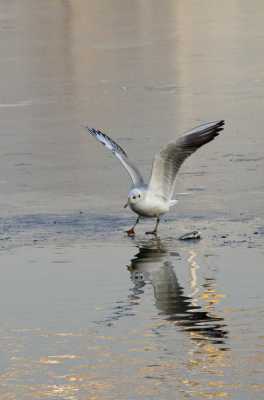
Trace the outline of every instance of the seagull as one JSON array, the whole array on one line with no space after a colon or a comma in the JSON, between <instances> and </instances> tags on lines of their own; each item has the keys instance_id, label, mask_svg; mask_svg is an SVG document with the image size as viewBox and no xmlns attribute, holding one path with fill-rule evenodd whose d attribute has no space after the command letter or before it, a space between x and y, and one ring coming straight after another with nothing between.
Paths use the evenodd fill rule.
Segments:
<instances>
[{"instance_id":1,"label":"seagull","mask_svg":"<svg viewBox=\"0 0 264 400\"><path fill-rule=\"evenodd\" d=\"M85 127L91 135L112 152L121 163L127 171L132 181L132 186L129 192L127 201L124 207L129 206L138 216L135 223L130 229L126 231L129 236L135 236L135 228L141 217L150 218L156 218L156 224L153 230L145 233L148 234L157 235L158 226L160 221L160 216L168 212L170 208L176 204L178 200L172 199L174 191L176 176L183 162L193 153L199 148L213 140L224 128L225 120L220 120L200 125L187 132L175 141L169 143L154 157L150 179L148 184L146 184L138 168L131 162L126 153L117 143L104 133L99 130L93 128Z\"/></svg>"}]
</instances>

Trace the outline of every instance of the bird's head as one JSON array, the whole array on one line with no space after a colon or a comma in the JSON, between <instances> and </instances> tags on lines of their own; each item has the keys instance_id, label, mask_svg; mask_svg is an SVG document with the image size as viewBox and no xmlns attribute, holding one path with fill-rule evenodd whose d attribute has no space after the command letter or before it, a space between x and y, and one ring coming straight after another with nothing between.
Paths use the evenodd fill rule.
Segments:
<instances>
[{"instance_id":1,"label":"bird's head","mask_svg":"<svg viewBox=\"0 0 264 400\"><path fill-rule=\"evenodd\" d=\"M129 192L128 199L128 200L124 207L125 208L129 205L133 205L137 203L143 199L144 195L144 194L143 190L137 189L133 189Z\"/></svg>"}]
</instances>

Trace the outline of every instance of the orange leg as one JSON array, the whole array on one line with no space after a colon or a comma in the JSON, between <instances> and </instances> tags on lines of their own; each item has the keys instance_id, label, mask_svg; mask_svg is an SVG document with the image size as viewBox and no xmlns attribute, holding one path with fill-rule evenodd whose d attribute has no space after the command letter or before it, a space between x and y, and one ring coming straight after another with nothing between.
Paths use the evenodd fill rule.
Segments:
<instances>
[{"instance_id":1,"label":"orange leg","mask_svg":"<svg viewBox=\"0 0 264 400\"><path fill-rule=\"evenodd\" d=\"M144 233L149 234L157 235L157 230L160 220L160 219L158 216L155 227L153 231L148 231Z\"/></svg>"},{"instance_id":2,"label":"orange leg","mask_svg":"<svg viewBox=\"0 0 264 400\"><path fill-rule=\"evenodd\" d=\"M129 235L127 236L135 236L135 231L134 229L138 223L140 218L138 217L134 225L128 230L125 232Z\"/></svg>"}]
</instances>

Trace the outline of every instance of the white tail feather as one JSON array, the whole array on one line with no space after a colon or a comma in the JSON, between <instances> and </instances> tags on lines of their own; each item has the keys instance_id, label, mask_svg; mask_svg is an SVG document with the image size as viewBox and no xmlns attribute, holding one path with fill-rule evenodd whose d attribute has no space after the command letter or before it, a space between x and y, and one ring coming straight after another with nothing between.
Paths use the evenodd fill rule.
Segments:
<instances>
[{"instance_id":1,"label":"white tail feather","mask_svg":"<svg viewBox=\"0 0 264 400\"><path fill-rule=\"evenodd\" d=\"M171 207L177 204L178 202L178 200L170 200L170 207Z\"/></svg>"}]
</instances>

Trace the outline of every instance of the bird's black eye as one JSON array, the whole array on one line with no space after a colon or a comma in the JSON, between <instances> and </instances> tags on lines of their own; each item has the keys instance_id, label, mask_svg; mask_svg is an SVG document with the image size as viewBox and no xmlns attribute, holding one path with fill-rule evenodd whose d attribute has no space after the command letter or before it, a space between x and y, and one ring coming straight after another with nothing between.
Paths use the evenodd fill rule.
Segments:
<instances>
[{"instance_id":1,"label":"bird's black eye","mask_svg":"<svg viewBox=\"0 0 264 400\"><path fill-rule=\"evenodd\" d=\"M138 197L140 198L141 197L139 193Z\"/></svg>"},{"instance_id":2,"label":"bird's black eye","mask_svg":"<svg viewBox=\"0 0 264 400\"><path fill-rule=\"evenodd\" d=\"M136 196L131 197L135 200L136 198Z\"/></svg>"}]
</instances>

